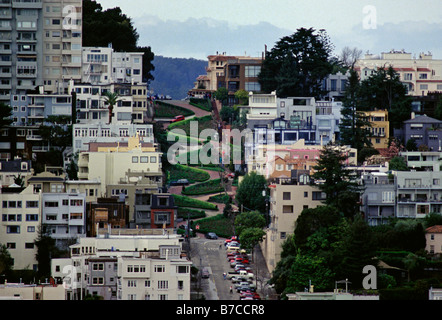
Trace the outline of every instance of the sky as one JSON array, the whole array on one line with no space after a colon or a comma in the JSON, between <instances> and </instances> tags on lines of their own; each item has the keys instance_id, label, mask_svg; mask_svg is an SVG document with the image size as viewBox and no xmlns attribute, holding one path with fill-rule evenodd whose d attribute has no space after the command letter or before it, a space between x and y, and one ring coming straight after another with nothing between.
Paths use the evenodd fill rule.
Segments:
<instances>
[{"instance_id":1,"label":"sky","mask_svg":"<svg viewBox=\"0 0 442 320\"><path fill-rule=\"evenodd\" d=\"M123 13L130 17L139 34L138 46L150 46L155 55L179 58L192 58L206 60L208 55L224 52L228 55L236 55L261 56L266 47L270 50L282 37L292 35L299 28L325 29L335 47L334 55L339 55L343 47L358 48L364 53L368 52L378 54L392 50L404 50L417 56L422 52L431 52L434 59L442 59L442 0L374 0L370 1L348 0L197 0L96 0L104 9L120 7Z\"/></svg>"}]
</instances>

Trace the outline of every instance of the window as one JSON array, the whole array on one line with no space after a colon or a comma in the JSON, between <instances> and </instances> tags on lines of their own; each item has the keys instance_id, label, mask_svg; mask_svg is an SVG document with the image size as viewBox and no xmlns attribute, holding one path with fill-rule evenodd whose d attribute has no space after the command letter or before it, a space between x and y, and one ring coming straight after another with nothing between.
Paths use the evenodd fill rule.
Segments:
<instances>
[{"instance_id":1,"label":"window","mask_svg":"<svg viewBox=\"0 0 442 320\"><path fill-rule=\"evenodd\" d=\"M71 199L70 201L70 205L73 206L83 206L83 200L81 199Z\"/></svg>"},{"instance_id":2,"label":"window","mask_svg":"<svg viewBox=\"0 0 442 320\"><path fill-rule=\"evenodd\" d=\"M261 66L245 66L245 77L258 77L258 76L261 71Z\"/></svg>"},{"instance_id":3,"label":"window","mask_svg":"<svg viewBox=\"0 0 442 320\"><path fill-rule=\"evenodd\" d=\"M150 157L150 162L152 163L156 163L157 161L157 157L153 156Z\"/></svg>"},{"instance_id":4,"label":"window","mask_svg":"<svg viewBox=\"0 0 442 320\"><path fill-rule=\"evenodd\" d=\"M148 157L146 156L141 156L140 159L140 163L148 163Z\"/></svg>"},{"instance_id":5,"label":"window","mask_svg":"<svg viewBox=\"0 0 442 320\"><path fill-rule=\"evenodd\" d=\"M19 234L20 232L20 226L7 226L7 233L10 234Z\"/></svg>"},{"instance_id":6,"label":"window","mask_svg":"<svg viewBox=\"0 0 442 320\"><path fill-rule=\"evenodd\" d=\"M138 156L133 156L132 159L132 163L138 163Z\"/></svg>"},{"instance_id":7,"label":"window","mask_svg":"<svg viewBox=\"0 0 442 320\"><path fill-rule=\"evenodd\" d=\"M168 281L164 280L159 280L158 283L158 289L168 289Z\"/></svg>"},{"instance_id":8,"label":"window","mask_svg":"<svg viewBox=\"0 0 442 320\"><path fill-rule=\"evenodd\" d=\"M136 287L137 285L137 281L135 280L128 280L127 286L130 287Z\"/></svg>"},{"instance_id":9,"label":"window","mask_svg":"<svg viewBox=\"0 0 442 320\"><path fill-rule=\"evenodd\" d=\"M282 211L284 212L282 213L293 213L293 205L283 205Z\"/></svg>"},{"instance_id":10,"label":"window","mask_svg":"<svg viewBox=\"0 0 442 320\"><path fill-rule=\"evenodd\" d=\"M155 265L154 270L156 272L165 272L165 266L163 265Z\"/></svg>"},{"instance_id":11,"label":"window","mask_svg":"<svg viewBox=\"0 0 442 320\"><path fill-rule=\"evenodd\" d=\"M419 79L423 80L421 79L427 79L427 74L425 73L420 73L419 75Z\"/></svg>"},{"instance_id":12,"label":"window","mask_svg":"<svg viewBox=\"0 0 442 320\"><path fill-rule=\"evenodd\" d=\"M289 192L283 192L283 200L291 200L291 193Z\"/></svg>"},{"instance_id":13,"label":"window","mask_svg":"<svg viewBox=\"0 0 442 320\"><path fill-rule=\"evenodd\" d=\"M189 267L187 266L177 266L177 273L182 273L186 274L189 273Z\"/></svg>"},{"instance_id":14,"label":"window","mask_svg":"<svg viewBox=\"0 0 442 320\"><path fill-rule=\"evenodd\" d=\"M58 201L46 201L44 204L45 207L58 207Z\"/></svg>"},{"instance_id":15,"label":"window","mask_svg":"<svg viewBox=\"0 0 442 320\"><path fill-rule=\"evenodd\" d=\"M382 194L382 202L393 203L394 201L394 192L392 191L384 191Z\"/></svg>"},{"instance_id":16,"label":"window","mask_svg":"<svg viewBox=\"0 0 442 320\"><path fill-rule=\"evenodd\" d=\"M94 263L93 266L93 270L96 271L100 271L104 270L104 264L102 263Z\"/></svg>"}]
</instances>

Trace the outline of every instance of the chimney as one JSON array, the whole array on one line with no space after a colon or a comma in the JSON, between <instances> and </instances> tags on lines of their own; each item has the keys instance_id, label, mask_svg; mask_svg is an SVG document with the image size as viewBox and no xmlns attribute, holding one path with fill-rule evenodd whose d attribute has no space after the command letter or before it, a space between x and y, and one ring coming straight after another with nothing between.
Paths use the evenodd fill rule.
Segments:
<instances>
[{"instance_id":1,"label":"chimney","mask_svg":"<svg viewBox=\"0 0 442 320\"><path fill-rule=\"evenodd\" d=\"M415 114L413 111L411 114L411 119L415 119Z\"/></svg>"}]
</instances>

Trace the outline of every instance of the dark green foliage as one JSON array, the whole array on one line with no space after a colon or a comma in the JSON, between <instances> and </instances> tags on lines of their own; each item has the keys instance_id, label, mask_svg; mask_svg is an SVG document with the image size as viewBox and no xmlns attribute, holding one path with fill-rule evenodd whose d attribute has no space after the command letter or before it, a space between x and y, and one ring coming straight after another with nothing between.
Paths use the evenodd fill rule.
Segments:
<instances>
[{"instance_id":1,"label":"dark green foliage","mask_svg":"<svg viewBox=\"0 0 442 320\"><path fill-rule=\"evenodd\" d=\"M214 179L208 181L191 185L185 188L186 189L183 188L182 194L185 195L200 195L216 193L224 191L224 187L221 182L221 179Z\"/></svg>"},{"instance_id":2,"label":"dark green foliage","mask_svg":"<svg viewBox=\"0 0 442 320\"><path fill-rule=\"evenodd\" d=\"M406 162L403 157L397 156L396 156L389 161L389 170L402 171L408 171L409 169Z\"/></svg>"},{"instance_id":3,"label":"dark green foliage","mask_svg":"<svg viewBox=\"0 0 442 320\"><path fill-rule=\"evenodd\" d=\"M240 208L242 206L244 210L255 211L255 210L264 213L266 209L266 202L265 197L262 193L266 187L267 183L265 178L261 175L256 174L256 172L251 172L246 174L241 182L238 187L236 195L236 200Z\"/></svg>"},{"instance_id":4,"label":"dark green foliage","mask_svg":"<svg viewBox=\"0 0 442 320\"><path fill-rule=\"evenodd\" d=\"M315 172L312 177L321 182L317 187L326 194L326 198L325 203L338 209L347 217L353 217L359 210L358 201L361 190L361 186L356 182L354 173L345 166L347 156L340 147L329 144L328 143L321 152L321 156L314 168Z\"/></svg>"},{"instance_id":5,"label":"dark green foliage","mask_svg":"<svg viewBox=\"0 0 442 320\"><path fill-rule=\"evenodd\" d=\"M263 62L259 80L262 92L267 92L276 91L278 97L310 97L308 96L318 97L322 94L321 85L321 81L333 71L333 65L330 61L330 56L333 48L325 31L321 29L318 33L312 28L308 29L300 28L292 35L281 38L271 50L266 54L266 58Z\"/></svg>"},{"instance_id":6,"label":"dark green foliage","mask_svg":"<svg viewBox=\"0 0 442 320\"><path fill-rule=\"evenodd\" d=\"M155 111L155 118L174 118L175 116L182 115L186 117L196 114L194 112L188 109L163 101L157 100L159 101L155 101L154 105Z\"/></svg>"},{"instance_id":7,"label":"dark green foliage","mask_svg":"<svg viewBox=\"0 0 442 320\"><path fill-rule=\"evenodd\" d=\"M358 153L365 147L371 147L370 136L370 127L372 126L361 110L360 85L357 73L352 69L350 71L350 75L343 100L343 107L341 110L342 120L339 125L341 137L340 143L343 145L349 145L352 147L357 149Z\"/></svg>"},{"instance_id":8,"label":"dark green foliage","mask_svg":"<svg viewBox=\"0 0 442 320\"><path fill-rule=\"evenodd\" d=\"M210 100L209 99L191 98L189 99L189 103L193 106L197 107L203 110L210 112L212 111L212 105Z\"/></svg>"},{"instance_id":9,"label":"dark green foliage","mask_svg":"<svg viewBox=\"0 0 442 320\"><path fill-rule=\"evenodd\" d=\"M12 107L9 106L9 105L2 103L0 103L0 129L10 125L13 121L11 117L12 115Z\"/></svg>"},{"instance_id":10,"label":"dark green foliage","mask_svg":"<svg viewBox=\"0 0 442 320\"><path fill-rule=\"evenodd\" d=\"M360 95L363 102L362 110L386 109L389 113L390 129L390 135L396 127L396 129L401 128L403 121L404 121L409 119L411 111L411 97L407 95L407 91L405 86L400 80L399 74L391 66L386 69L382 67L377 70L373 75L361 82Z\"/></svg>"}]
</instances>

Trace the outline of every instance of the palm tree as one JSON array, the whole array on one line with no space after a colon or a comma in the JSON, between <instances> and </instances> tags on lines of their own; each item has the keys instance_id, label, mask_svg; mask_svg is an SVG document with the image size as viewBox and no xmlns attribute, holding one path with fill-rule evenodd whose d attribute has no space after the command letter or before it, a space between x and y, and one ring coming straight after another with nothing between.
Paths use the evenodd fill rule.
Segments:
<instances>
[{"instance_id":1,"label":"palm tree","mask_svg":"<svg viewBox=\"0 0 442 320\"><path fill-rule=\"evenodd\" d=\"M109 108L109 124L111 124L113 113L113 109L119 99L119 97L118 93L112 92L105 92L104 96L105 100L105 104L109 105L108 110Z\"/></svg>"}]
</instances>

